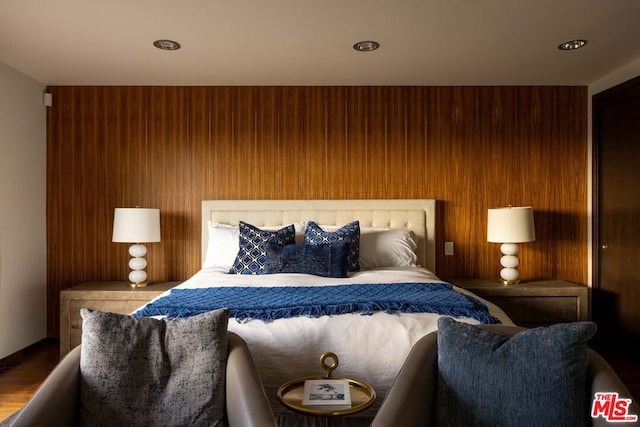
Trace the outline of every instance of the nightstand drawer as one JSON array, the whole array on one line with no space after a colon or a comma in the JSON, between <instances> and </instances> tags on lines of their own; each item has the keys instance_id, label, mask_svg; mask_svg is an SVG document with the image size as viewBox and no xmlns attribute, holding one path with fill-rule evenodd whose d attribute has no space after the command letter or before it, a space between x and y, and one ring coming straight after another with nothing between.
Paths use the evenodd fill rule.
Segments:
<instances>
[{"instance_id":1,"label":"nightstand drawer","mask_svg":"<svg viewBox=\"0 0 640 427\"><path fill-rule=\"evenodd\" d=\"M60 358L64 356L74 347L81 343L82 333L82 319L80 313L81 308L87 308L101 311L125 314L131 313L151 300L181 282L167 282L155 283L143 288L130 288L127 282L88 282L62 291L60 301Z\"/></svg>"},{"instance_id":2,"label":"nightstand drawer","mask_svg":"<svg viewBox=\"0 0 640 427\"><path fill-rule=\"evenodd\" d=\"M499 306L511 319L516 325L528 327L544 326L556 323L564 323L589 319L588 307L589 291L588 287L556 279L529 281L514 285L504 285L499 281L491 279L452 279L450 282L475 294Z\"/></svg>"},{"instance_id":3,"label":"nightstand drawer","mask_svg":"<svg viewBox=\"0 0 640 427\"><path fill-rule=\"evenodd\" d=\"M69 303L69 323L72 328L81 328L82 324L82 319L79 311L83 308L87 308L100 311L124 314L129 314L146 303L146 301L134 300L135 301L112 300L71 300Z\"/></svg>"},{"instance_id":4,"label":"nightstand drawer","mask_svg":"<svg viewBox=\"0 0 640 427\"><path fill-rule=\"evenodd\" d=\"M533 296L531 297L484 297L489 301L493 302L504 310L509 317L517 324L525 326L549 324L575 321L579 319L578 306L579 302L577 297L543 297Z\"/></svg>"}]
</instances>

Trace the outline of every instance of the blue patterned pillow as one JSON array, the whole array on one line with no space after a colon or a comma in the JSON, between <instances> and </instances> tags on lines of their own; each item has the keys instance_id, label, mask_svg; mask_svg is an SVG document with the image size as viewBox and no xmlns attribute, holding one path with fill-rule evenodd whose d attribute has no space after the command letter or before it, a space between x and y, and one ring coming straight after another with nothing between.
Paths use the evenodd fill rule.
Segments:
<instances>
[{"instance_id":1,"label":"blue patterned pillow","mask_svg":"<svg viewBox=\"0 0 640 427\"><path fill-rule=\"evenodd\" d=\"M349 247L347 242L340 242L335 244L327 245L269 245L267 249L267 260L265 268L267 274L278 273L300 273L316 275L326 277L342 278L347 277L347 258Z\"/></svg>"},{"instance_id":2,"label":"blue patterned pillow","mask_svg":"<svg viewBox=\"0 0 640 427\"><path fill-rule=\"evenodd\" d=\"M239 226L239 250L233 265L229 271L232 274L265 274L265 265L267 258L266 252L268 244L286 245L295 243L295 229L293 225L289 225L276 231L266 231L247 223L240 221Z\"/></svg>"},{"instance_id":3,"label":"blue patterned pillow","mask_svg":"<svg viewBox=\"0 0 640 427\"><path fill-rule=\"evenodd\" d=\"M589 409L586 390L587 372L589 360L587 342L595 335L596 325L592 322L573 322L524 330L511 337L454 320L448 317L438 319L438 400L436 412L439 425L460 426L478 425L495 426L521 426L528 425L551 426L585 426Z\"/></svg>"},{"instance_id":4,"label":"blue patterned pillow","mask_svg":"<svg viewBox=\"0 0 640 427\"><path fill-rule=\"evenodd\" d=\"M347 242L349 245L349 251L347 257L347 268L349 272L360 271L359 259L360 237L360 232L359 221L354 221L334 231L325 231L313 221L309 221L306 225L305 230L305 237L304 241L306 245L313 245L332 244L340 242Z\"/></svg>"}]
</instances>

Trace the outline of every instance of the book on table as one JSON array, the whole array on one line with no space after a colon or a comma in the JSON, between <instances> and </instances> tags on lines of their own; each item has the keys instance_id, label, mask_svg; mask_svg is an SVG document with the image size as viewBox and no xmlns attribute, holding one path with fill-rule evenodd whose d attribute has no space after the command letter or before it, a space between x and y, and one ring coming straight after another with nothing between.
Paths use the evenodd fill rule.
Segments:
<instances>
[{"instance_id":1,"label":"book on table","mask_svg":"<svg viewBox=\"0 0 640 427\"><path fill-rule=\"evenodd\" d=\"M330 379L321 379L305 380L303 394L302 405L306 407L331 410L334 409L346 409L351 407L351 400L349 384L347 380Z\"/></svg>"}]
</instances>

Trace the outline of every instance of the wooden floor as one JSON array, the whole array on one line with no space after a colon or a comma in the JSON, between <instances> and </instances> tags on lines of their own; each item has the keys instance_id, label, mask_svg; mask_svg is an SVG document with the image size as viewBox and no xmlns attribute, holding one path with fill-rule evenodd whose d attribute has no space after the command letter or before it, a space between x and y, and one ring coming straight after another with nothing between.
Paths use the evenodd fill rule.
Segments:
<instances>
[{"instance_id":1,"label":"wooden floor","mask_svg":"<svg viewBox=\"0 0 640 427\"><path fill-rule=\"evenodd\" d=\"M21 362L14 366L4 368L0 368L0 422L22 408L25 403L37 388L59 361L59 344L51 342L44 342L31 347L25 354Z\"/></svg>"},{"instance_id":2,"label":"wooden floor","mask_svg":"<svg viewBox=\"0 0 640 427\"><path fill-rule=\"evenodd\" d=\"M0 369L0 422L23 407L28 399L59 361L59 343L41 343L26 354L22 362L17 365L8 368ZM640 403L640 360L633 360L621 357L604 355L629 389L635 401Z\"/></svg>"}]
</instances>

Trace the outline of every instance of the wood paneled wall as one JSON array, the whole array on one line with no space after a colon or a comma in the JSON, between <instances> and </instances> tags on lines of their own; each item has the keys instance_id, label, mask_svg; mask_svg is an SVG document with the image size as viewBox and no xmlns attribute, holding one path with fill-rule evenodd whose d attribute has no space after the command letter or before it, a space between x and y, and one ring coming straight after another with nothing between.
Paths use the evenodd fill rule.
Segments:
<instances>
[{"instance_id":1,"label":"wood paneled wall","mask_svg":"<svg viewBox=\"0 0 640 427\"><path fill-rule=\"evenodd\" d=\"M433 198L439 200L438 276L443 277L497 277L499 270L499 245L486 242L486 209L509 205L533 205L537 241L521 245L521 275L523 279L556 277L584 284L587 279L587 87L50 87L54 102L47 115L48 334L58 336L59 291L87 280L127 280L127 245L110 242L114 207L153 207L161 209L162 243L148 244L149 276L151 281L187 279L200 266L200 202L204 199L292 199ZM442 241L455 241L455 256L443 256Z\"/></svg>"}]
</instances>

